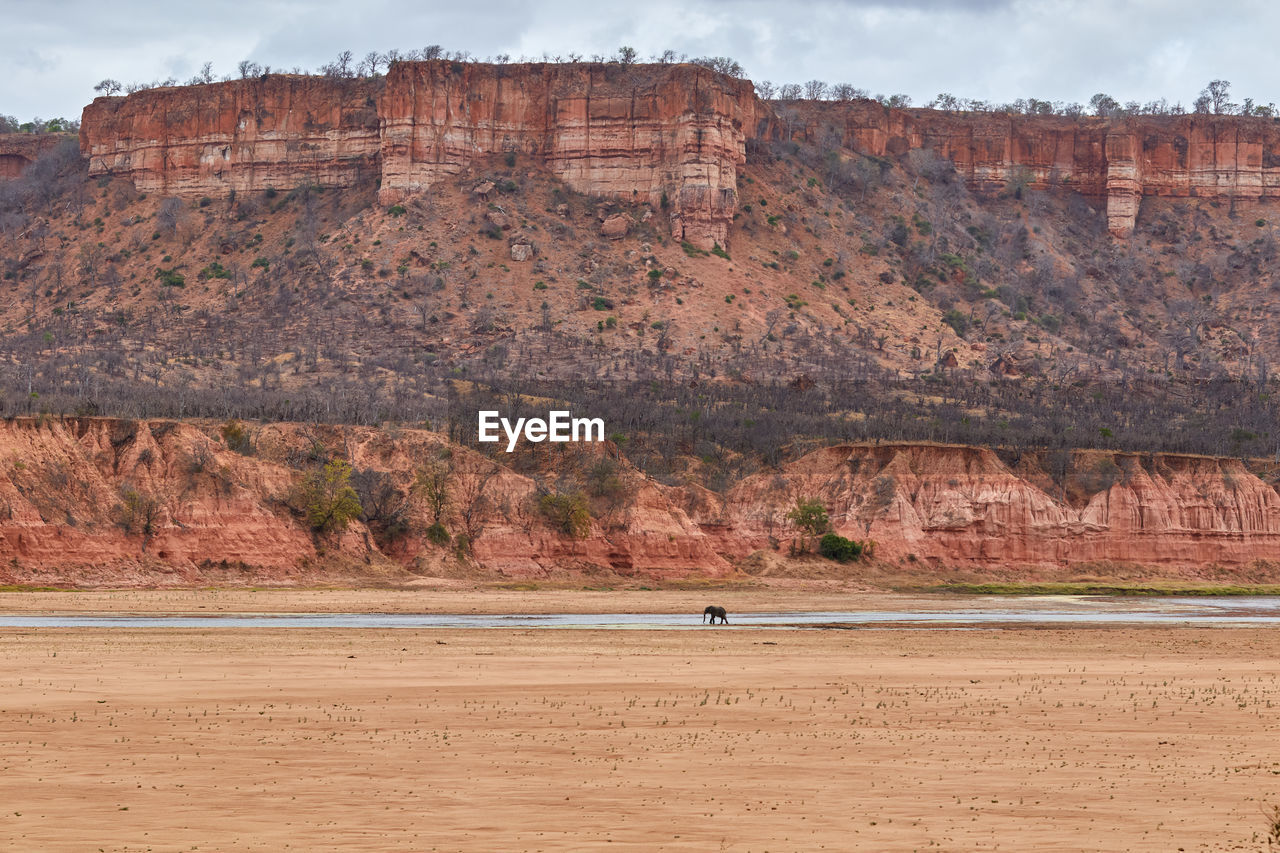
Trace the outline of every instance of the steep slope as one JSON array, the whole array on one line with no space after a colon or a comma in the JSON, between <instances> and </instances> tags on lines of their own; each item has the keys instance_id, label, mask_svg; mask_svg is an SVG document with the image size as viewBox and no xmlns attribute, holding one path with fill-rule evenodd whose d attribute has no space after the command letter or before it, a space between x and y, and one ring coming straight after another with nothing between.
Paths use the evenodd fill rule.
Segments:
<instances>
[{"instance_id":1,"label":"steep slope","mask_svg":"<svg viewBox=\"0 0 1280 853\"><path fill-rule=\"evenodd\" d=\"M530 578L599 573L645 579L724 576L757 550L785 555L801 534L786 516L799 497L817 499L829 510L835 530L853 538L874 540L882 564L931 566L934 574L1084 569L1106 563L1156 574L1217 572L1224 576L1266 577L1280 539L1280 495L1236 460L1160 455L1076 454L1054 481L1031 455L1012 468L989 450L927 445L839 446L816 451L774 472L747 477L720 495L693 485L665 487L619 461L614 451L521 454L495 462L424 431L87 419L16 419L0 427L0 582L27 584L182 585L204 583L404 582L419 574ZM331 458L348 460L365 513L342 533L315 533L308 527L300 484ZM558 495L581 502L583 524L570 529L545 497ZM430 532L437 518L421 479L435 472L442 487L441 537Z\"/></svg>"}]
</instances>

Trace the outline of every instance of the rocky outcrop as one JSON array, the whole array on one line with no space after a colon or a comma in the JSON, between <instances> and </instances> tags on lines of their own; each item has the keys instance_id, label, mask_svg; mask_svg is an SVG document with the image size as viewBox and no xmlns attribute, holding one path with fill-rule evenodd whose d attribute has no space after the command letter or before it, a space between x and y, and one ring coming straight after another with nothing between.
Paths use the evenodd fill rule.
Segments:
<instances>
[{"instance_id":1,"label":"rocky outcrop","mask_svg":"<svg viewBox=\"0 0 1280 853\"><path fill-rule=\"evenodd\" d=\"M88 159L90 175L116 175L130 179L140 191L180 195L224 195L231 191L287 189L306 182L321 186L352 186L376 181L379 174L379 119L376 104L382 81L342 80L295 75L274 75L237 81L145 90L125 97L99 97L83 110L80 135L82 154Z\"/></svg>"},{"instance_id":2,"label":"rocky outcrop","mask_svg":"<svg viewBox=\"0 0 1280 853\"><path fill-rule=\"evenodd\" d=\"M745 159L745 134L755 123L756 101L751 84L690 65L624 67L616 64L499 65L428 62L395 64L384 81L342 80L282 75L197 86L148 90L128 96L97 98L82 114L81 145L92 175L112 174L130 178L140 191L192 196L311 183L327 187L379 182L381 200L390 205L441 180L509 156L547 169L575 191L653 205L668 212L671 235L709 249L717 242L725 245L736 204L737 168Z\"/></svg>"},{"instance_id":3,"label":"rocky outcrop","mask_svg":"<svg viewBox=\"0 0 1280 853\"><path fill-rule=\"evenodd\" d=\"M654 205L669 211L672 237L710 248L714 242L726 243L737 199L737 168L745 159L745 132L754 121L756 101L751 84L690 65L628 67L614 64L496 65L427 62L396 64L390 71L379 108L384 120L382 200L389 203L500 155L541 165L576 191Z\"/></svg>"},{"instance_id":4,"label":"rocky outcrop","mask_svg":"<svg viewBox=\"0 0 1280 853\"><path fill-rule=\"evenodd\" d=\"M0 135L0 180L16 178L42 154L50 150L63 141L75 138L67 134L57 133L14 133Z\"/></svg>"},{"instance_id":5,"label":"rocky outcrop","mask_svg":"<svg viewBox=\"0 0 1280 853\"><path fill-rule=\"evenodd\" d=\"M1028 454L1014 470L991 449L920 445L838 446L814 452L777 473L752 477L735 486L715 512L721 549L738 557L798 535L784 514L797 497L817 497L829 509L834 529L848 538L876 540L878 555L894 560L911 556L953 566L1066 565L1106 561L1149 566L1242 566L1280 554L1280 494L1248 471L1238 460L1162 454L1140 455L1077 451L1055 480L1045 473L1046 461Z\"/></svg>"},{"instance_id":6,"label":"rocky outcrop","mask_svg":"<svg viewBox=\"0 0 1280 853\"><path fill-rule=\"evenodd\" d=\"M590 524L575 537L556 527L542 510L539 482L422 430L270 424L247 428L249 455L229 449L219 425L87 418L6 421L0 425L0 583L92 585L187 585L203 583L297 583L331 579L337 565L350 583L441 572L490 577L546 577L565 571L656 578L730 574L733 561L760 551L786 552L799 533L786 515L798 498L817 498L827 509L836 533L877 543L877 558L980 572L1107 563L1174 571L1216 566L1226 577L1280 554L1280 495L1234 459L1080 451L1068 457L1024 454L1014 464L990 449L931 445L838 446L816 451L776 471L754 475L720 495L697 486L663 486L615 459L608 500L593 502ZM297 484L328 455L346 458L363 484L368 522L354 521L343 534L313 535L300 511ZM450 467L443 523L454 536L469 535L473 557L458 562L452 546L431 542L425 534L434 518L413 480L426 461L447 459ZM557 473L590 469L611 451L595 448L581 458L556 456Z\"/></svg>"},{"instance_id":7,"label":"rocky outcrop","mask_svg":"<svg viewBox=\"0 0 1280 853\"><path fill-rule=\"evenodd\" d=\"M970 188L983 195L1025 187L1082 193L1105 208L1110 232L1120 238L1132 233L1143 196L1252 200L1280 197L1280 126L1270 119L1205 115L1143 116L1113 118L1015 115L1000 113L960 113L923 109L891 109L871 100L848 103L783 103L761 125L760 134L774 138L800 137L820 145L835 140L847 148L879 156L902 156L914 149L930 150L950 160Z\"/></svg>"},{"instance_id":8,"label":"rocky outcrop","mask_svg":"<svg viewBox=\"0 0 1280 853\"><path fill-rule=\"evenodd\" d=\"M737 173L749 141L798 138L879 156L902 156L919 149L947 158L974 192L988 194L1025 187L1080 192L1105 209L1110 232L1122 238L1133 231L1143 196L1262 200L1280 195L1280 131L1274 121L1258 118L1193 115L1119 118L1036 116L888 108L876 102L760 102L749 83L695 65L543 64L499 65L435 61L394 64L384 80L343 80L289 75L144 91L125 97L98 98L84 110L80 142L91 173L127 176L142 190L195 196L310 183L326 186L379 185L382 202L392 204L447 178L482 169L500 158L545 169L576 191L650 205L667 213L672 236L707 248L727 241L737 201ZM14 172L25 155L0 152L0 172Z\"/></svg>"},{"instance_id":9,"label":"rocky outcrop","mask_svg":"<svg viewBox=\"0 0 1280 853\"><path fill-rule=\"evenodd\" d=\"M679 494L648 481L632 470L622 472L631 484L631 499L594 520L585 536L571 537L550 527L537 509L538 488L533 480L454 447L447 526L456 533L472 531L474 561L457 563L451 548L429 543L422 533L432 522L419 500L368 507L370 522L354 521L343 534L314 535L298 510L297 488L306 470L314 470L318 446L347 459L362 478L380 478L403 499L424 460L439 459L446 443L435 433L277 424L250 428L246 454L229 449L218 425L88 418L80 419L18 419L0 423L0 584L190 585L204 583L300 583L326 578L339 566L355 582L410 576L410 571L473 571L489 575L540 576L562 568L640 576L719 575L731 568L679 505ZM389 536L380 514L394 504L410 530L404 536Z\"/></svg>"}]
</instances>

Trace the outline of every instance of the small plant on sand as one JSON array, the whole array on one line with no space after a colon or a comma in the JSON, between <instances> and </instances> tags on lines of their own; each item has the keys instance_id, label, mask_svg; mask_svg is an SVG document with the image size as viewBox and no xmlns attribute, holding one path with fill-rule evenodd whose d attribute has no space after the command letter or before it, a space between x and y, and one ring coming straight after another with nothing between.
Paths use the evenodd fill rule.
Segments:
<instances>
[{"instance_id":1,"label":"small plant on sand","mask_svg":"<svg viewBox=\"0 0 1280 853\"><path fill-rule=\"evenodd\" d=\"M1261 806L1266 825L1266 831L1267 851L1280 850L1280 805L1271 804Z\"/></svg>"}]
</instances>

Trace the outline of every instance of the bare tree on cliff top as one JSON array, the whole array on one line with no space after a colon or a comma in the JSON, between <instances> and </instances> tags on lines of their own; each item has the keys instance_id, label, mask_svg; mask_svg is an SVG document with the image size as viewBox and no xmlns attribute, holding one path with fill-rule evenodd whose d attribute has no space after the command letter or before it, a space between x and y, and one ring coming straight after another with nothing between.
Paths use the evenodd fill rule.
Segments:
<instances>
[{"instance_id":1,"label":"bare tree on cliff top","mask_svg":"<svg viewBox=\"0 0 1280 853\"><path fill-rule=\"evenodd\" d=\"M1120 103L1110 96L1104 93L1097 93L1089 100L1089 105L1095 115L1102 117L1109 117L1122 114L1123 109Z\"/></svg>"},{"instance_id":2,"label":"bare tree on cliff top","mask_svg":"<svg viewBox=\"0 0 1280 853\"><path fill-rule=\"evenodd\" d=\"M1216 115L1231 114L1238 111L1238 106L1229 101L1230 81L1218 79L1210 82L1195 101L1195 113L1211 113Z\"/></svg>"}]
</instances>

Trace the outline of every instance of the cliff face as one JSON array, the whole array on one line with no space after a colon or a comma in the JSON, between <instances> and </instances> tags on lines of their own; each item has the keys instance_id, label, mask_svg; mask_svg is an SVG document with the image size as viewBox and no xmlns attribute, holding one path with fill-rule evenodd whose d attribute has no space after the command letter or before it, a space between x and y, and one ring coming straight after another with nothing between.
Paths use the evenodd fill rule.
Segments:
<instances>
[{"instance_id":1,"label":"cliff face","mask_svg":"<svg viewBox=\"0 0 1280 853\"><path fill-rule=\"evenodd\" d=\"M1122 238L1132 232L1143 196L1258 199L1280 196L1280 126L1268 119L1198 115L1133 117L1116 119L955 113L922 109L890 109L870 100L846 104L814 103L781 106L761 131L776 138L792 134L819 143L833 134L845 147L880 156L899 156L913 149L930 149L951 160L966 183L977 193L998 193L1017 183L1038 189L1076 191L1104 205L1111 233Z\"/></svg>"},{"instance_id":2,"label":"cliff face","mask_svg":"<svg viewBox=\"0 0 1280 853\"><path fill-rule=\"evenodd\" d=\"M385 80L337 80L283 75L98 98L82 114L81 146L93 173L129 176L140 190L193 195L311 183L341 187L380 180L382 202L391 204L446 177L460 175L490 157L512 154L543 166L577 191L667 207L673 236L703 245L726 241L737 204L736 181L748 139L801 138L880 156L901 156L914 149L931 149L951 161L976 193L997 193L1014 184L1081 193L1105 207L1110 231L1121 238L1132 232L1143 196L1266 199L1280 194L1280 126L1267 119L1191 115L1116 119L957 113L920 109L891 109L874 102L759 102L751 84L692 65L541 64L497 65L436 62L395 64ZM0 175L20 169L22 154L7 154L0 144Z\"/></svg>"},{"instance_id":3,"label":"cliff face","mask_svg":"<svg viewBox=\"0 0 1280 853\"><path fill-rule=\"evenodd\" d=\"M537 65L506 66L433 62L396 64L383 82L287 76L144 91L125 97L98 98L83 111L81 141L91 175L115 174L130 178L139 190L189 196L224 194L228 191L291 187L305 181L324 186L348 186L380 180L382 202L390 204L491 157L512 154L545 167L574 190L666 208L673 237L705 246L726 242L736 203L737 167L745 160L745 127L753 124L756 102L751 83L718 75L697 66Z\"/></svg>"},{"instance_id":4,"label":"cliff face","mask_svg":"<svg viewBox=\"0 0 1280 853\"><path fill-rule=\"evenodd\" d=\"M99 97L83 110L81 129L81 152L89 161L89 175L117 175L129 178L140 191L182 195L223 195L232 190L286 189L307 182L323 186L352 186L378 178L379 118L375 104L382 82L283 75L177 88L148 89L126 97Z\"/></svg>"},{"instance_id":5,"label":"cliff face","mask_svg":"<svg viewBox=\"0 0 1280 853\"><path fill-rule=\"evenodd\" d=\"M16 133L12 134L0 134L0 181L15 178L42 154L56 146L59 142L73 137L59 133Z\"/></svg>"},{"instance_id":6,"label":"cliff face","mask_svg":"<svg viewBox=\"0 0 1280 853\"><path fill-rule=\"evenodd\" d=\"M0 428L0 583L92 585L188 585L202 583L300 582L353 569L363 579L408 571L463 570L447 550L428 543L421 533L432 522L421 503L413 502L405 510L411 533L393 540L380 539L373 528L357 520L341 535L314 536L290 502L302 475L295 462L313 453L317 440L347 455L354 470L386 474L392 487L407 495L417 468L427 459L438 459L445 443L434 433L404 429L393 436L375 429L325 429L278 423L253 430L253 456L229 450L216 429L166 421L70 420L6 420ZM461 448L452 448L458 467L450 479L450 508L444 520L452 531L473 530L475 562L485 574L537 578L561 567L647 576L724 574L730 566L680 507L677 492L638 481L629 502L592 524L588 535L575 539L549 528L536 509L537 487L532 480L491 464Z\"/></svg>"},{"instance_id":7,"label":"cliff face","mask_svg":"<svg viewBox=\"0 0 1280 853\"><path fill-rule=\"evenodd\" d=\"M787 467L781 476L757 476L738 484L725 498L725 547L741 553L796 534L779 510L790 505L785 495L816 496L830 509L834 530L851 538L876 540L879 556L895 559L913 555L951 565L1065 565L1105 561L1143 565L1202 566L1213 564L1240 566L1274 557L1280 544L1280 494L1246 470L1238 460L1156 454L1148 456L1086 452L1075 453L1061 483L1053 481L1033 458L1015 472L989 449L908 445L834 447L815 452Z\"/></svg>"},{"instance_id":8,"label":"cliff face","mask_svg":"<svg viewBox=\"0 0 1280 853\"><path fill-rule=\"evenodd\" d=\"M842 446L816 451L778 471L748 477L722 496L696 486L665 487L620 464L620 501L595 507L589 529L578 539L555 529L540 512L536 482L457 446L452 448L448 504L442 520L452 533L473 532L474 561L464 565L423 535L433 518L419 497L410 496L414 473L426 460L441 459L445 443L435 432L274 424L252 428L253 456L230 451L214 425L91 419L17 420L0 423L0 583L46 584L181 585L204 583L309 582L333 576L335 565L362 578L469 572L488 577L544 577L564 569L645 577L718 576L731 571L731 561L762 550L784 551L798 533L785 516L798 497L817 498L828 508L835 531L852 538L876 540L878 558L896 562L911 558L954 569L997 572L1028 567L1070 567L1102 562L1195 571L1211 565L1245 574L1253 562L1273 559L1280 547L1280 495L1232 459L1077 452L1054 481L1032 455L1012 468L989 449L919 445ZM341 535L313 536L290 498L319 446L346 457L359 476L381 475L403 497L404 535L388 539L376 521L354 523ZM386 491L378 507L367 503L372 517L398 504Z\"/></svg>"},{"instance_id":9,"label":"cliff face","mask_svg":"<svg viewBox=\"0 0 1280 853\"><path fill-rule=\"evenodd\" d=\"M484 157L508 153L542 164L574 190L670 208L672 237L704 245L726 241L736 202L736 169L745 160L745 127L753 122L756 102L751 83L715 74L698 66L538 65L498 66L431 62L396 64L390 72L379 109L384 118L382 200L395 201L448 175L456 175Z\"/></svg>"}]
</instances>

